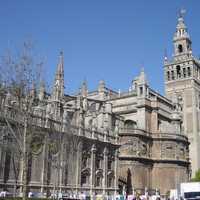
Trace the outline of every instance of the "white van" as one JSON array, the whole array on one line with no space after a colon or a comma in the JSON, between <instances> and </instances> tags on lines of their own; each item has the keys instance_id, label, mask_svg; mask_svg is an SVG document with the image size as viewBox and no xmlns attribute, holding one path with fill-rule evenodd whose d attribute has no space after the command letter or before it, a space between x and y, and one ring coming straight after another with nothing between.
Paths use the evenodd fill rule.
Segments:
<instances>
[{"instance_id":1,"label":"white van","mask_svg":"<svg viewBox=\"0 0 200 200\"><path fill-rule=\"evenodd\" d=\"M200 200L200 182L189 182L185 183L181 183L180 188L180 193L182 198L189 200Z\"/></svg>"}]
</instances>

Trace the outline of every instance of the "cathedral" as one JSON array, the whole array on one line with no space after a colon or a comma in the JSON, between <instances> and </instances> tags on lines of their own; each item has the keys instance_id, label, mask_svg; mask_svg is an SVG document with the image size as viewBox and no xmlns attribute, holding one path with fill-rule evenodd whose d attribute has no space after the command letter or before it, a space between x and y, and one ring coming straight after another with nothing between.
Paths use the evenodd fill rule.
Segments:
<instances>
[{"instance_id":1,"label":"cathedral","mask_svg":"<svg viewBox=\"0 0 200 200\"><path fill-rule=\"evenodd\" d=\"M99 194L112 195L125 192L129 194L136 192L143 193L147 191L152 194L158 191L164 195L171 189L177 188L181 182L187 182L200 166L200 158L198 154L200 146L200 128L199 124L200 114L200 61L192 55L191 41L182 15L180 13L173 41L174 45L174 54L171 60L165 57L164 62L165 86L165 96L156 92L148 83L144 70L130 83L130 91L118 92L107 87L104 81L100 81L98 87L95 91L88 91L87 83L83 82L79 92L74 96L64 93L64 54L60 53L53 86L51 94L46 92L44 84L41 84L39 91L32 94L35 100L32 119L37 135L36 145L32 146L28 162L28 174L27 179L29 191L36 191L48 194L56 190L75 193L85 192L89 195ZM7 149L0 146L0 188L11 191L15 184L20 193L22 186L23 169L21 161L11 149ZM0 119L1 137L6 129L6 124L3 116L13 124L17 123L23 116L16 112L13 97L9 94L0 97L1 115Z\"/></svg>"}]
</instances>

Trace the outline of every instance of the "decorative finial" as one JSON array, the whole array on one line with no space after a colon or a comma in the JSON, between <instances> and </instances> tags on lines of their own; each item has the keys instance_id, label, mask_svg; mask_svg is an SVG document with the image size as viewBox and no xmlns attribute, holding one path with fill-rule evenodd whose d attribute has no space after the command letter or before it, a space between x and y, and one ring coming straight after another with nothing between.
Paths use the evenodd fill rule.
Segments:
<instances>
[{"instance_id":1,"label":"decorative finial","mask_svg":"<svg viewBox=\"0 0 200 200\"><path fill-rule=\"evenodd\" d=\"M105 90L105 84L104 80L100 80L99 82L98 89L99 92L104 92Z\"/></svg>"},{"instance_id":2,"label":"decorative finial","mask_svg":"<svg viewBox=\"0 0 200 200\"><path fill-rule=\"evenodd\" d=\"M83 88L86 89L87 89L87 81L84 77L84 79L82 83L82 84L81 88L82 86L82 90Z\"/></svg>"},{"instance_id":3,"label":"decorative finial","mask_svg":"<svg viewBox=\"0 0 200 200\"><path fill-rule=\"evenodd\" d=\"M167 49L165 47L164 54L164 60L167 61L168 59L167 53Z\"/></svg>"},{"instance_id":4,"label":"decorative finial","mask_svg":"<svg viewBox=\"0 0 200 200\"><path fill-rule=\"evenodd\" d=\"M118 93L119 98L121 95L121 90L119 88Z\"/></svg>"},{"instance_id":5,"label":"decorative finial","mask_svg":"<svg viewBox=\"0 0 200 200\"><path fill-rule=\"evenodd\" d=\"M141 61L139 68L140 66L140 72L144 72L145 71L144 68L144 61Z\"/></svg>"},{"instance_id":6,"label":"decorative finial","mask_svg":"<svg viewBox=\"0 0 200 200\"><path fill-rule=\"evenodd\" d=\"M87 79L88 78L84 77L82 84L87 85Z\"/></svg>"},{"instance_id":7,"label":"decorative finial","mask_svg":"<svg viewBox=\"0 0 200 200\"><path fill-rule=\"evenodd\" d=\"M87 85L87 80L85 77L84 79L81 86L80 90L80 94L85 97L86 97L88 92Z\"/></svg>"},{"instance_id":8,"label":"decorative finial","mask_svg":"<svg viewBox=\"0 0 200 200\"><path fill-rule=\"evenodd\" d=\"M182 8L179 10L179 15L178 13L179 18L183 18L186 12L186 10Z\"/></svg>"}]
</instances>

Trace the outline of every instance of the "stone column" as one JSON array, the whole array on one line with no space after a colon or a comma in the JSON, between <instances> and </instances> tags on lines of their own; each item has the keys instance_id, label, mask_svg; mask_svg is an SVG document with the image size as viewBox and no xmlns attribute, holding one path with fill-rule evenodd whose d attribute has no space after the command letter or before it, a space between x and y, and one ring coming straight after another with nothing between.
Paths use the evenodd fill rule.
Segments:
<instances>
[{"instance_id":1,"label":"stone column","mask_svg":"<svg viewBox=\"0 0 200 200\"><path fill-rule=\"evenodd\" d=\"M19 175L20 189L20 195L22 195L23 189L23 185L22 187L23 181L23 162L21 157L20 162L20 170Z\"/></svg>"},{"instance_id":2,"label":"stone column","mask_svg":"<svg viewBox=\"0 0 200 200\"><path fill-rule=\"evenodd\" d=\"M106 116L105 115L107 123L107 127L110 128L112 124L112 115L111 117L112 113L112 104L107 102L106 102L105 106L105 110Z\"/></svg>"},{"instance_id":3,"label":"stone column","mask_svg":"<svg viewBox=\"0 0 200 200\"><path fill-rule=\"evenodd\" d=\"M69 107L65 106L63 107L64 111L63 116L63 120L62 131L64 132L68 130L66 130L67 128L67 124L69 119L68 112L67 108Z\"/></svg>"},{"instance_id":4,"label":"stone column","mask_svg":"<svg viewBox=\"0 0 200 200\"><path fill-rule=\"evenodd\" d=\"M84 130L84 117L83 110L84 109L80 108L79 115L79 121L78 119L79 123L78 121L79 131L79 135L83 135L84 133L83 128Z\"/></svg>"},{"instance_id":5,"label":"stone column","mask_svg":"<svg viewBox=\"0 0 200 200\"><path fill-rule=\"evenodd\" d=\"M143 95L141 96L146 97L146 85L144 83L143 88Z\"/></svg>"},{"instance_id":6,"label":"stone column","mask_svg":"<svg viewBox=\"0 0 200 200\"><path fill-rule=\"evenodd\" d=\"M97 145L93 144L91 150L91 160L90 167L91 171L90 178L90 195L93 196L93 190L95 186L95 173L96 169L95 169L96 153L96 146Z\"/></svg>"},{"instance_id":7,"label":"stone column","mask_svg":"<svg viewBox=\"0 0 200 200\"><path fill-rule=\"evenodd\" d=\"M81 166L82 162L81 164L82 158L82 147L83 145L81 141L80 141L78 145L77 153L76 162L76 174L75 178L76 186L76 192L78 195L78 191L81 185Z\"/></svg>"},{"instance_id":8,"label":"stone column","mask_svg":"<svg viewBox=\"0 0 200 200\"><path fill-rule=\"evenodd\" d=\"M42 163L43 161L42 165L42 169L40 170L42 170L41 175L41 193L44 193L44 188L46 173L47 169L46 168L46 140L45 143L43 147L42 157L43 157Z\"/></svg>"},{"instance_id":9,"label":"stone column","mask_svg":"<svg viewBox=\"0 0 200 200\"><path fill-rule=\"evenodd\" d=\"M114 188L115 192L114 190L114 195L117 195L118 187L118 163L119 165L118 159L119 153L118 149L116 150L115 151L115 156L114 171Z\"/></svg>"},{"instance_id":10,"label":"stone column","mask_svg":"<svg viewBox=\"0 0 200 200\"><path fill-rule=\"evenodd\" d=\"M100 112L101 112L101 128L104 128L105 114L105 102L102 106L102 108Z\"/></svg>"},{"instance_id":11,"label":"stone column","mask_svg":"<svg viewBox=\"0 0 200 200\"><path fill-rule=\"evenodd\" d=\"M97 137L95 136L98 125L97 124L97 117L95 113L93 113L92 120L92 138L93 138Z\"/></svg>"},{"instance_id":12,"label":"stone column","mask_svg":"<svg viewBox=\"0 0 200 200\"><path fill-rule=\"evenodd\" d=\"M146 97L149 97L149 87L147 85L146 90Z\"/></svg>"},{"instance_id":13,"label":"stone column","mask_svg":"<svg viewBox=\"0 0 200 200\"><path fill-rule=\"evenodd\" d=\"M184 77L183 72L183 67L181 67L180 70L181 78L183 78Z\"/></svg>"},{"instance_id":14,"label":"stone column","mask_svg":"<svg viewBox=\"0 0 200 200\"><path fill-rule=\"evenodd\" d=\"M173 68L174 74L174 80L178 79L177 74L176 68Z\"/></svg>"},{"instance_id":15,"label":"stone column","mask_svg":"<svg viewBox=\"0 0 200 200\"><path fill-rule=\"evenodd\" d=\"M62 182L63 178L63 173L65 164L64 163L64 154L63 156L64 152L64 145L62 141L61 148L60 153L61 151L60 158L60 164L59 168L60 166L59 173L59 181L60 193L62 190L63 180Z\"/></svg>"},{"instance_id":16,"label":"stone column","mask_svg":"<svg viewBox=\"0 0 200 200\"><path fill-rule=\"evenodd\" d=\"M119 119L116 120L116 121L114 133L115 137L115 143L118 144L119 138L119 122L120 124Z\"/></svg>"},{"instance_id":17,"label":"stone column","mask_svg":"<svg viewBox=\"0 0 200 200\"><path fill-rule=\"evenodd\" d=\"M2 152L2 147L0 145L0 162L1 160L0 165L0 169L4 169L2 167L2 156L3 150ZM0 182L2 178L2 170L0 170Z\"/></svg>"},{"instance_id":18,"label":"stone column","mask_svg":"<svg viewBox=\"0 0 200 200\"><path fill-rule=\"evenodd\" d=\"M152 103L154 108L152 111L151 116L151 130L149 131L157 133L161 130L159 130L160 128L158 123L154 123L158 121L158 112L156 108L157 104L156 101L152 101L154 102Z\"/></svg>"},{"instance_id":19,"label":"stone column","mask_svg":"<svg viewBox=\"0 0 200 200\"><path fill-rule=\"evenodd\" d=\"M103 185L102 189L103 187L103 194L105 195L106 194L107 182L107 178L108 164L108 149L106 146L104 149L103 155L104 155L103 170L103 182L102 187Z\"/></svg>"},{"instance_id":20,"label":"stone column","mask_svg":"<svg viewBox=\"0 0 200 200\"><path fill-rule=\"evenodd\" d=\"M1 167L0 174L0 181L2 181L3 183L4 177L5 163L5 151L2 150L0 146L0 162L1 160L0 167Z\"/></svg>"},{"instance_id":21,"label":"stone column","mask_svg":"<svg viewBox=\"0 0 200 200\"><path fill-rule=\"evenodd\" d=\"M199 148L198 143L199 137L198 133L197 124L198 121L196 105L197 105L196 98L197 92L196 90L194 81L192 81L192 87L193 85L192 92L192 123L193 137L193 141L191 141L190 145L191 149L192 159L191 158L192 164L192 175L194 176L196 171L198 170L200 163L200 161L198 153Z\"/></svg>"}]
</instances>

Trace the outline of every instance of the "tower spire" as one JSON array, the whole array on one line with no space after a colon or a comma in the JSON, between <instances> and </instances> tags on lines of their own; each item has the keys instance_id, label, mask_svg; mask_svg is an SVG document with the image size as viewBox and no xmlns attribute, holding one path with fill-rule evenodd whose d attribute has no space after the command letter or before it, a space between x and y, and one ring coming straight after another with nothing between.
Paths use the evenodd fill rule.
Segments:
<instances>
[{"instance_id":1,"label":"tower spire","mask_svg":"<svg viewBox=\"0 0 200 200\"><path fill-rule=\"evenodd\" d=\"M88 92L87 86L87 82L85 78L83 82L80 90L82 90L80 92L82 96L86 97Z\"/></svg>"},{"instance_id":2,"label":"tower spire","mask_svg":"<svg viewBox=\"0 0 200 200\"><path fill-rule=\"evenodd\" d=\"M184 16L186 12L184 9L181 9L179 12L178 16L178 20L176 28L176 32L175 32L173 40L174 44L174 56L180 56L178 57L185 55L190 56L192 55L192 51L191 46L192 43L190 39L186 25L185 26Z\"/></svg>"},{"instance_id":3,"label":"tower spire","mask_svg":"<svg viewBox=\"0 0 200 200\"><path fill-rule=\"evenodd\" d=\"M167 62L168 58L167 51L166 47L164 50L164 62Z\"/></svg>"},{"instance_id":4,"label":"tower spire","mask_svg":"<svg viewBox=\"0 0 200 200\"><path fill-rule=\"evenodd\" d=\"M38 96L40 101L44 100L45 92L45 82L42 80L40 83L39 92Z\"/></svg>"},{"instance_id":5,"label":"tower spire","mask_svg":"<svg viewBox=\"0 0 200 200\"><path fill-rule=\"evenodd\" d=\"M175 37L179 38L181 37L185 37L189 38L189 34L187 32L187 28L184 21L184 16L186 12L185 10L181 9L179 12L178 16L178 20L177 24L176 29Z\"/></svg>"},{"instance_id":6,"label":"tower spire","mask_svg":"<svg viewBox=\"0 0 200 200\"><path fill-rule=\"evenodd\" d=\"M57 69L55 77L54 85L53 89L53 93L52 95L54 100L61 100L63 98L64 94L64 58L63 53L61 50L59 57L59 61L57 67Z\"/></svg>"}]
</instances>

